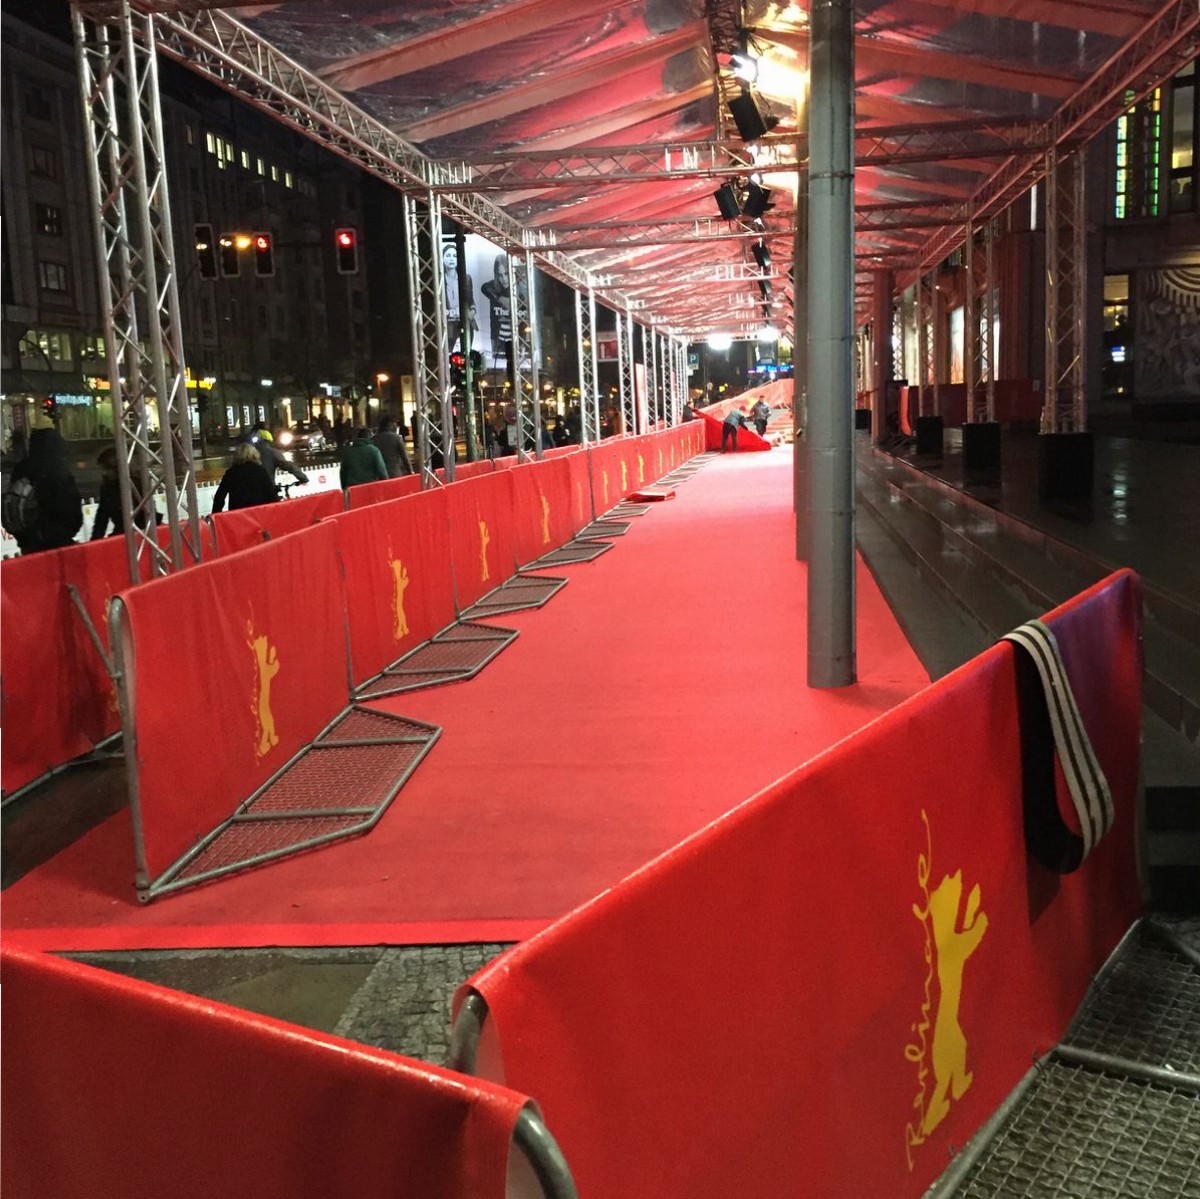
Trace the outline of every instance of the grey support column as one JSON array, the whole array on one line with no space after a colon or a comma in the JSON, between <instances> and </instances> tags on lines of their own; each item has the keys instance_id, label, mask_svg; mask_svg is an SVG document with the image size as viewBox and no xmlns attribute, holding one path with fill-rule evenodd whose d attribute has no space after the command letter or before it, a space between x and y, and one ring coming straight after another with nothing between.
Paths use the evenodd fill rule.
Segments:
<instances>
[{"instance_id":1,"label":"grey support column","mask_svg":"<svg viewBox=\"0 0 1200 1199\"><path fill-rule=\"evenodd\" d=\"M796 521L796 556L798 561L807 561L810 553L811 523L809 508L809 484L807 411L809 390L808 247L809 175L806 167L798 172L793 257L793 500ZM798 107L798 131L803 131L806 117L806 104ZM798 144L797 155L799 161L801 148Z\"/></svg>"},{"instance_id":2,"label":"grey support column","mask_svg":"<svg viewBox=\"0 0 1200 1199\"><path fill-rule=\"evenodd\" d=\"M916 352L919 393L918 412L915 423L917 454L941 456L944 448L942 416L934 414L932 382L936 372L932 326L935 312L935 274L918 277L916 289L917 345Z\"/></svg>"},{"instance_id":3,"label":"grey support column","mask_svg":"<svg viewBox=\"0 0 1200 1199\"><path fill-rule=\"evenodd\" d=\"M967 256L967 309L964 324L964 362L967 384L967 420L963 428L963 465L966 470L993 476L999 474L1001 463L1001 430L994 418L994 382L992 366L992 224L990 220L983 225L982 287L979 281L979 256L974 245L976 228L968 225Z\"/></svg>"},{"instance_id":4,"label":"grey support column","mask_svg":"<svg viewBox=\"0 0 1200 1199\"><path fill-rule=\"evenodd\" d=\"M121 0L102 16L71 8L84 123L90 151L86 164L92 211L114 423L114 443L131 582L138 582L144 560L151 575L165 575L201 558L201 548L171 214L168 193L153 16L134 11L126 0ZM168 540L161 546L154 516L158 495L165 500Z\"/></svg>"},{"instance_id":5,"label":"grey support column","mask_svg":"<svg viewBox=\"0 0 1200 1199\"><path fill-rule=\"evenodd\" d=\"M810 344L808 420L811 545L808 573L807 673L809 686L827 688L852 684L856 677L855 600L854 467L852 435L854 396L854 252L853 199L854 57L852 0L814 0L811 11L809 137L809 316Z\"/></svg>"}]
</instances>

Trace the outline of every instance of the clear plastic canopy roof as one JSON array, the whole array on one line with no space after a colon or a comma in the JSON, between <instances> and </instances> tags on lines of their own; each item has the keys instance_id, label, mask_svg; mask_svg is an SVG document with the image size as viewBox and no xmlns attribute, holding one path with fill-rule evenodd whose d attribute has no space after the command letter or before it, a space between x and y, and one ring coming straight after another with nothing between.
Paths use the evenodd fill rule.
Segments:
<instances>
[{"instance_id":1,"label":"clear plastic canopy roof","mask_svg":"<svg viewBox=\"0 0 1200 1199\"><path fill-rule=\"evenodd\" d=\"M457 180L520 227L526 245L565 256L578 271L602 281L610 294L639 300L639 318L694 338L717 329L745 336L769 318L786 329L790 319L796 164L804 158L803 117L809 14L800 4L757 0L290 0L208 13L287 57ZM1130 0L861 0L855 5L856 143L855 203L858 267L914 274L939 260L962 239L966 221L997 215L1035 182L1050 147L1065 152L1110 124L1121 110L1196 53L1196 0L1157 4ZM144 2L170 20L194 20L209 4Z\"/></svg>"}]
</instances>

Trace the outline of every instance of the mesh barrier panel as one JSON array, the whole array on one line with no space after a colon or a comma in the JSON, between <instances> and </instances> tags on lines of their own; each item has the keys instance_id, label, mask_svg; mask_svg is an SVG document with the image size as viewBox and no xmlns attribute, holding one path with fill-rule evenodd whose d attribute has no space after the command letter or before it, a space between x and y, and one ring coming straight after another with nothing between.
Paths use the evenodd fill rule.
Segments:
<instances>
[{"instance_id":1,"label":"mesh barrier panel","mask_svg":"<svg viewBox=\"0 0 1200 1199\"><path fill-rule=\"evenodd\" d=\"M536 569L580 562L592 561L613 547L611 543L595 541L591 545L573 541L540 558L527 569Z\"/></svg>"},{"instance_id":2,"label":"mesh barrier panel","mask_svg":"<svg viewBox=\"0 0 1200 1199\"><path fill-rule=\"evenodd\" d=\"M344 835L361 827L369 818L357 815L340 816L316 816L297 819L237 823L229 826L176 876L176 881L186 881L212 871L229 871L243 867L268 854L281 855L313 839Z\"/></svg>"},{"instance_id":3,"label":"mesh barrier panel","mask_svg":"<svg viewBox=\"0 0 1200 1199\"><path fill-rule=\"evenodd\" d=\"M585 539L597 537L606 537L621 536L627 533L630 527L629 522L621 522L604 520L595 522L583 529L577 536L581 539Z\"/></svg>"},{"instance_id":4,"label":"mesh barrier panel","mask_svg":"<svg viewBox=\"0 0 1200 1199\"><path fill-rule=\"evenodd\" d=\"M371 746L314 746L290 769L252 801L246 811L256 814L271 811L312 811L327 808L357 808L367 815L390 798L403 774L421 755L425 743Z\"/></svg>"},{"instance_id":5,"label":"mesh barrier panel","mask_svg":"<svg viewBox=\"0 0 1200 1199\"><path fill-rule=\"evenodd\" d=\"M427 741L431 733L429 726L400 717L375 712L360 708L352 708L321 738L319 744L326 744L337 741L374 738L379 739L391 739L415 737Z\"/></svg>"},{"instance_id":6,"label":"mesh barrier panel","mask_svg":"<svg viewBox=\"0 0 1200 1199\"><path fill-rule=\"evenodd\" d=\"M1176 1070L1200 1075L1200 970L1160 942L1143 926L1128 951L1124 952L1087 1001L1063 1041L1066 1045Z\"/></svg>"},{"instance_id":7,"label":"mesh barrier panel","mask_svg":"<svg viewBox=\"0 0 1200 1199\"><path fill-rule=\"evenodd\" d=\"M1200 1186L1200 1136L1195 1135L1200 1107L1195 1095L1053 1062L1042 1071L1018 1111L1001 1132L985 1160L973 1169L956 1194L964 1199L1084 1199L1172 1199L1195 1194Z\"/></svg>"},{"instance_id":8,"label":"mesh barrier panel","mask_svg":"<svg viewBox=\"0 0 1200 1199\"><path fill-rule=\"evenodd\" d=\"M512 578L502 586L480 600L466 615L473 616L483 613L497 614L542 606L567 583L566 579L526 575Z\"/></svg>"}]
</instances>

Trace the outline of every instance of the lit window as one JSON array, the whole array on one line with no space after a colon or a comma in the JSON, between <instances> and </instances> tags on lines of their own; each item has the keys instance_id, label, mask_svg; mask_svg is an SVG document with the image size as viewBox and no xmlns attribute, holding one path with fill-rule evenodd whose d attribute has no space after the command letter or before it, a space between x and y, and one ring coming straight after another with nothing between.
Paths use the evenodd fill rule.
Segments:
<instances>
[{"instance_id":1,"label":"lit window","mask_svg":"<svg viewBox=\"0 0 1200 1199\"><path fill-rule=\"evenodd\" d=\"M1117 133L1114 214L1119 219L1157 216L1160 210L1162 114L1162 90L1157 89L1135 105L1132 92L1127 92L1126 99L1130 106L1117 120Z\"/></svg>"},{"instance_id":2,"label":"lit window","mask_svg":"<svg viewBox=\"0 0 1200 1199\"><path fill-rule=\"evenodd\" d=\"M277 166L273 164L270 169L270 175L273 182L279 182L279 170Z\"/></svg>"},{"instance_id":3,"label":"lit window","mask_svg":"<svg viewBox=\"0 0 1200 1199\"><path fill-rule=\"evenodd\" d=\"M256 171L259 176L263 176L265 173L264 161L260 156L256 160Z\"/></svg>"},{"instance_id":4,"label":"lit window","mask_svg":"<svg viewBox=\"0 0 1200 1199\"><path fill-rule=\"evenodd\" d=\"M41 204L35 204L35 228L38 233L48 236L61 236L63 231L62 222L62 211L58 207Z\"/></svg>"},{"instance_id":5,"label":"lit window","mask_svg":"<svg viewBox=\"0 0 1200 1199\"><path fill-rule=\"evenodd\" d=\"M241 165L243 169L250 170L250 156L247 150L243 150L241 153Z\"/></svg>"},{"instance_id":6,"label":"lit window","mask_svg":"<svg viewBox=\"0 0 1200 1199\"><path fill-rule=\"evenodd\" d=\"M40 261L38 265L39 273L39 284L42 290L55 293L65 293L67 289L67 267L62 264L44 261Z\"/></svg>"},{"instance_id":7,"label":"lit window","mask_svg":"<svg viewBox=\"0 0 1200 1199\"><path fill-rule=\"evenodd\" d=\"M212 154L216 154L216 143L215 138L212 132L206 132L206 148L208 153Z\"/></svg>"},{"instance_id":8,"label":"lit window","mask_svg":"<svg viewBox=\"0 0 1200 1199\"><path fill-rule=\"evenodd\" d=\"M284 183L286 188L293 188L294 184L292 172L290 171L285 171L284 176Z\"/></svg>"}]
</instances>

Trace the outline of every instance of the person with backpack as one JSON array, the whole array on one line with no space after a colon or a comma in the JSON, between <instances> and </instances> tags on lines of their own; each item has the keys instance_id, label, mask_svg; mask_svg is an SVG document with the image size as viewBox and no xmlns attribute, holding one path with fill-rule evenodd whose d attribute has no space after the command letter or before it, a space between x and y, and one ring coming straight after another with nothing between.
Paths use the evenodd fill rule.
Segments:
<instances>
[{"instance_id":1,"label":"person with backpack","mask_svg":"<svg viewBox=\"0 0 1200 1199\"><path fill-rule=\"evenodd\" d=\"M3 526L15 538L22 555L71 545L83 522L82 501L75 478L67 461L65 444L56 429L52 427L35 428L30 434L28 455L14 467L3 488L2 509Z\"/></svg>"}]
</instances>

